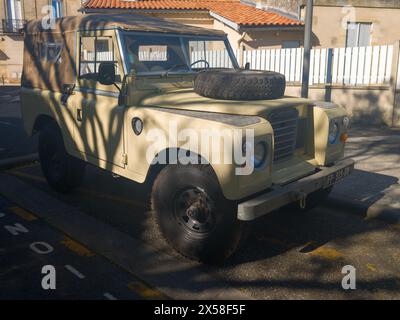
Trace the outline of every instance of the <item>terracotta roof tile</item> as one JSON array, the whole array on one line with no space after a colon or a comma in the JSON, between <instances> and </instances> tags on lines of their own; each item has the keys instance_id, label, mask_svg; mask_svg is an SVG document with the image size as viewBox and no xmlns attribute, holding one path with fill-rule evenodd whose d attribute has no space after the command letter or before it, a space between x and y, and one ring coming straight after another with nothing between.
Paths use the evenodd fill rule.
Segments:
<instances>
[{"instance_id":1,"label":"terracotta roof tile","mask_svg":"<svg viewBox=\"0 0 400 320\"><path fill-rule=\"evenodd\" d=\"M212 12L241 26L300 26L304 24L301 21L289 18L274 12L261 10L251 6L240 3L239 0L139 0L135 1L117 0L89 0L84 6L85 9L123 9L154 10L207 10Z\"/></svg>"},{"instance_id":2,"label":"terracotta roof tile","mask_svg":"<svg viewBox=\"0 0 400 320\"><path fill-rule=\"evenodd\" d=\"M262 10L241 3L233 2L221 4L222 3L209 3L209 10L239 25L244 26L300 26L304 24L301 21L289 18L274 12Z\"/></svg>"}]
</instances>

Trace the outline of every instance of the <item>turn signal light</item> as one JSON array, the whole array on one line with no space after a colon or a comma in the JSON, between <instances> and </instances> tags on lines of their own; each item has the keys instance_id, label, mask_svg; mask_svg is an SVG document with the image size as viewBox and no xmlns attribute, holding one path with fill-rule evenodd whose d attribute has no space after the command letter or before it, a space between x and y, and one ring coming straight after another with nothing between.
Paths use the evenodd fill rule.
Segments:
<instances>
[{"instance_id":1,"label":"turn signal light","mask_svg":"<svg viewBox=\"0 0 400 320\"><path fill-rule=\"evenodd\" d=\"M348 139L348 134L344 133L342 135L341 133L340 140L341 142L345 143Z\"/></svg>"}]
</instances>

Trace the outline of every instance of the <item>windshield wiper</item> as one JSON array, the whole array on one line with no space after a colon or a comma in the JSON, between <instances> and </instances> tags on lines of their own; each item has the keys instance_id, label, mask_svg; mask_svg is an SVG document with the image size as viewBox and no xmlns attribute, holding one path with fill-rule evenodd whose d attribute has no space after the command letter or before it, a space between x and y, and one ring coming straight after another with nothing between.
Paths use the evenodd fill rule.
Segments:
<instances>
[{"instance_id":1,"label":"windshield wiper","mask_svg":"<svg viewBox=\"0 0 400 320\"><path fill-rule=\"evenodd\" d=\"M179 67L186 67L188 72L191 69L185 64L176 64L172 66L165 71L164 76L167 77L168 77L169 73L175 69Z\"/></svg>"}]
</instances>

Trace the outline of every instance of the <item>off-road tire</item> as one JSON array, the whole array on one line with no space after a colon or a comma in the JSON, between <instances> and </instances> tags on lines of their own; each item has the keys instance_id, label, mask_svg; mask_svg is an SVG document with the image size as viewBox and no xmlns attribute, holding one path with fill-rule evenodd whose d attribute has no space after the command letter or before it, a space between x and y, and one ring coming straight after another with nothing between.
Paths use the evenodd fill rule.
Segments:
<instances>
[{"instance_id":1,"label":"off-road tire","mask_svg":"<svg viewBox=\"0 0 400 320\"><path fill-rule=\"evenodd\" d=\"M286 85L285 76L282 74L270 71L238 70L207 70L198 73L194 80L194 89L196 93L202 96L215 99L232 100L259 100L276 99L281 98L284 94Z\"/></svg>"},{"instance_id":2,"label":"off-road tire","mask_svg":"<svg viewBox=\"0 0 400 320\"><path fill-rule=\"evenodd\" d=\"M39 155L42 171L49 185L57 192L68 193L79 187L83 179L85 168L84 162L76 158L71 156L66 152L61 132L56 123L51 122L42 129L39 134Z\"/></svg>"},{"instance_id":3,"label":"off-road tire","mask_svg":"<svg viewBox=\"0 0 400 320\"><path fill-rule=\"evenodd\" d=\"M188 258L205 263L216 264L220 264L234 252L239 244L243 229L241 222L236 218L235 204L224 197L216 177L210 166L192 165L169 165L162 170L157 177L152 187L151 200L152 209L155 213L160 230L167 241L177 252ZM196 188L204 192L215 210L210 210L210 216L214 217L211 230L203 232L198 231L188 227L188 225L177 216L176 198L183 192L192 188ZM185 210L179 211L177 212L186 212Z\"/></svg>"}]
</instances>

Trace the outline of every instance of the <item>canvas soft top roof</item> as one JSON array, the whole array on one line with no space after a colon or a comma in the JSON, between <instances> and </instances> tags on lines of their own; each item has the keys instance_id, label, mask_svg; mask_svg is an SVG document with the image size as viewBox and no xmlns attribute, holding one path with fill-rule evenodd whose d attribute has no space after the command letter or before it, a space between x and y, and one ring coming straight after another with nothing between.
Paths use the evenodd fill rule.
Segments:
<instances>
[{"instance_id":1,"label":"canvas soft top roof","mask_svg":"<svg viewBox=\"0 0 400 320\"><path fill-rule=\"evenodd\" d=\"M127 13L123 13L119 14L92 14L64 17L56 20L54 27L51 29L46 29L42 26L46 26L46 21L41 20L43 19L29 21L25 26L24 33L31 34L44 32L61 33L73 31L77 31L119 28L129 30L168 33L189 34L209 36L222 36L226 34L221 31L208 29L180 24L157 18L150 17L137 14Z\"/></svg>"}]
</instances>

